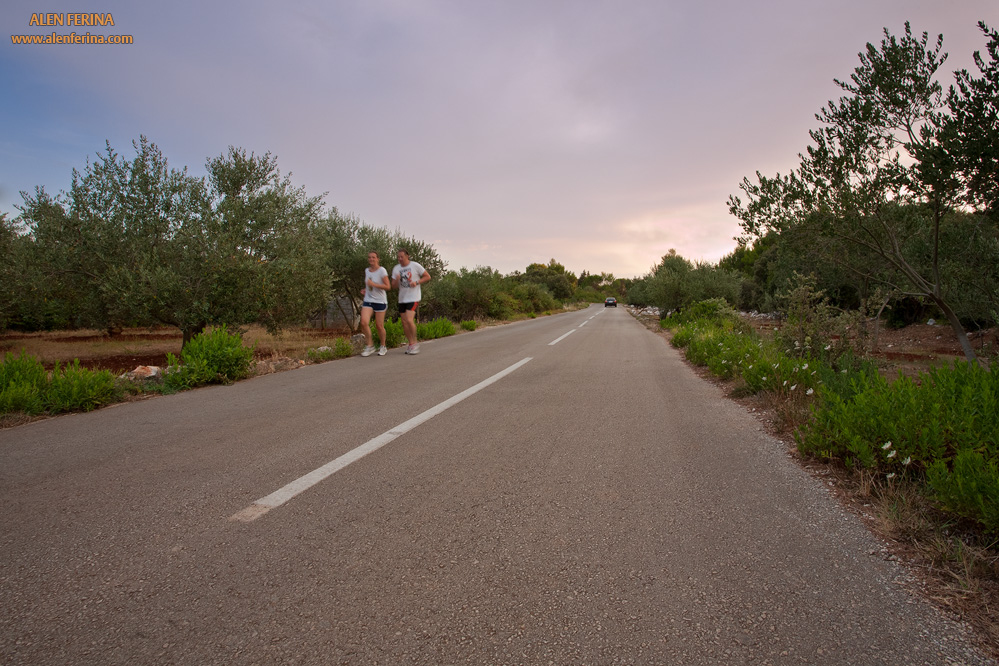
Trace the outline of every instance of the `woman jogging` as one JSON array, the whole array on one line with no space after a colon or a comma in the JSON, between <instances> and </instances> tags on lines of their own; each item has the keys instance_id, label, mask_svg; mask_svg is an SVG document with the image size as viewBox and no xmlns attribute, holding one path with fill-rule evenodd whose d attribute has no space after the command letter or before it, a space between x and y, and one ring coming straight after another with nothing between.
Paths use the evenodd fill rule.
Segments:
<instances>
[{"instance_id":1,"label":"woman jogging","mask_svg":"<svg viewBox=\"0 0 999 666\"><path fill-rule=\"evenodd\" d=\"M399 288L398 306L408 344L406 354L419 354L415 316L421 297L421 285L430 281L431 275L418 263L410 260L408 250L400 249L397 253L398 264L392 270L392 288Z\"/></svg>"},{"instance_id":2,"label":"woman jogging","mask_svg":"<svg viewBox=\"0 0 999 666\"><path fill-rule=\"evenodd\" d=\"M386 269L380 266L378 253L371 250L368 254L369 268L365 269L365 286L361 312L361 327L365 336L366 345L360 356L366 357L375 352L370 325L372 313L374 313L380 344L378 355L383 356L388 352L385 345L386 335L384 323L388 300L386 292L391 287Z\"/></svg>"}]
</instances>

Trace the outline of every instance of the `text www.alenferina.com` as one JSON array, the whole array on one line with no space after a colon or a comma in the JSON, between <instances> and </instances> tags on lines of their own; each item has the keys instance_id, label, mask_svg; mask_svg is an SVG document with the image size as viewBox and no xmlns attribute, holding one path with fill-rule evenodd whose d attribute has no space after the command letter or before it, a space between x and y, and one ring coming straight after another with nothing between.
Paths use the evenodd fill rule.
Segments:
<instances>
[{"instance_id":1,"label":"text www.alenferina.com","mask_svg":"<svg viewBox=\"0 0 999 666\"><path fill-rule=\"evenodd\" d=\"M133 35L114 35L94 34L90 32L80 33L73 31L68 34L57 33L32 35L11 35L12 44L71 44L94 45L110 45L133 44ZM103 27L116 25L111 13L36 13L31 15L28 27Z\"/></svg>"}]
</instances>

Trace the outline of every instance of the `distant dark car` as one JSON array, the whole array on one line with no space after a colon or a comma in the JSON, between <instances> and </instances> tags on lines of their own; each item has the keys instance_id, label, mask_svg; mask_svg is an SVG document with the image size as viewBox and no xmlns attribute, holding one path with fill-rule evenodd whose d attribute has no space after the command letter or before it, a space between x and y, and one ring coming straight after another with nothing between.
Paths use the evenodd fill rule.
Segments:
<instances>
[{"instance_id":1,"label":"distant dark car","mask_svg":"<svg viewBox=\"0 0 999 666\"><path fill-rule=\"evenodd\" d=\"M617 305L617 301L614 297L609 297L605 299L605 307L616 307Z\"/></svg>"}]
</instances>

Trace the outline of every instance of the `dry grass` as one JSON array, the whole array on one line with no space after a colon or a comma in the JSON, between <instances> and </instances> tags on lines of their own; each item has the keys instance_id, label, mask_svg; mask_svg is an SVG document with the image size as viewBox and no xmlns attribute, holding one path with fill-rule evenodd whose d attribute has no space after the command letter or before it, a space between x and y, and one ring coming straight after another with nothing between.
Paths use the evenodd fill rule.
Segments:
<instances>
[{"instance_id":1,"label":"dry grass","mask_svg":"<svg viewBox=\"0 0 999 666\"><path fill-rule=\"evenodd\" d=\"M806 460L806 467L826 480L833 479L836 493L844 504L864 520L871 530L883 540L891 556L905 563L920 581L921 592L936 605L953 613L974 628L984 650L999 658L999 588L999 543L991 541L973 526L956 521L940 512L926 494L924 486L898 477L888 480L867 470L848 470L837 464Z\"/></svg>"}]
</instances>

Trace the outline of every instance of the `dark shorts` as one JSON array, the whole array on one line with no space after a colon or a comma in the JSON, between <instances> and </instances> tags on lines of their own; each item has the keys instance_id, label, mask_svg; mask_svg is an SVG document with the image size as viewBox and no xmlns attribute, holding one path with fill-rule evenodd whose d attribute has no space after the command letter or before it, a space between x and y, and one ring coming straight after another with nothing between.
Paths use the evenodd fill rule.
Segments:
<instances>
[{"instance_id":1,"label":"dark shorts","mask_svg":"<svg viewBox=\"0 0 999 666\"><path fill-rule=\"evenodd\" d=\"M412 302L410 303L399 303L398 306L399 312L402 313L412 310L414 311L419 307L419 302Z\"/></svg>"},{"instance_id":2,"label":"dark shorts","mask_svg":"<svg viewBox=\"0 0 999 666\"><path fill-rule=\"evenodd\" d=\"M362 308L369 308L376 312L383 312L387 310L387 304L383 303L376 303L365 301L362 304Z\"/></svg>"}]
</instances>

